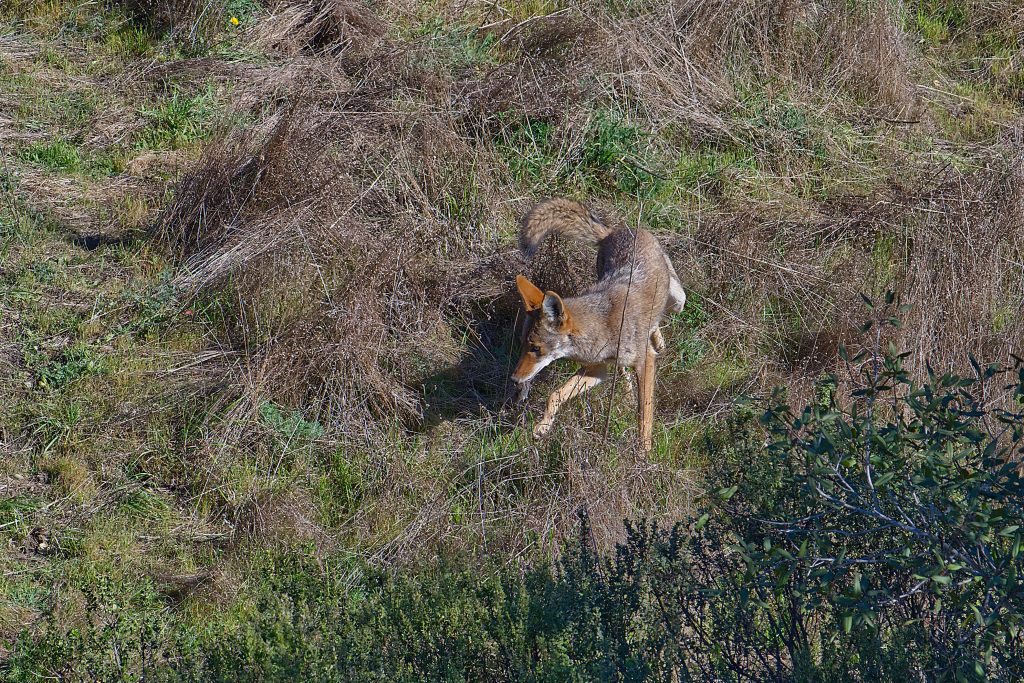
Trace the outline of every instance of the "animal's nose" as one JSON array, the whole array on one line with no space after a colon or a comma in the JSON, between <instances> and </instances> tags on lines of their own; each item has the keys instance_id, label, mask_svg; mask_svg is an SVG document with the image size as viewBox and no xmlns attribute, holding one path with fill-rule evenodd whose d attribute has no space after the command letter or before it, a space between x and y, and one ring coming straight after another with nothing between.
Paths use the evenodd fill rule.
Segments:
<instances>
[{"instance_id":1,"label":"animal's nose","mask_svg":"<svg viewBox=\"0 0 1024 683\"><path fill-rule=\"evenodd\" d=\"M516 395L515 399L517 403L521 403L525 402L530 392L530 383L520 380L514 380L517 386Z\"/></svg>"}]
</instances>

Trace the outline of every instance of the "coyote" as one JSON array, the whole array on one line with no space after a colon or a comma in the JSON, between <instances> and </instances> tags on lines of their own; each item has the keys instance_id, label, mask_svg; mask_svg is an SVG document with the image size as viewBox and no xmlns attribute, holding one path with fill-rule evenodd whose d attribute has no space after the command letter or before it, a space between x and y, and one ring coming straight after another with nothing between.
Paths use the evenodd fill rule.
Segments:
<instances>
[{"instance_id":1,"label":"coyote","mask_svg":"<svg viewBox=\"0 0 1024 683\"><path fill-rule=\"evenodd\" d=\"M638 419L640 447L645 451L651 448L656 355L665 347L659 325L666 312L681 312L686 296L670 260L654 236L644 229L610 228L581 203L561 197L540 202L524 218L520 227L520 248L530 257L549 234L597 244L597 282L582 295L564 299L552 291L543 292L522 275L517 275L517 286L528 319L523 353L511 377L520 388L520 400L528 394L529 384L539 371L557 359L568 358L583 365L580 371L550 396L543 417L533 428L535 438L548 434L561 404L588 391L606 378L609 364L633 368L638 376Z\"/></svg>"}]
</instances>

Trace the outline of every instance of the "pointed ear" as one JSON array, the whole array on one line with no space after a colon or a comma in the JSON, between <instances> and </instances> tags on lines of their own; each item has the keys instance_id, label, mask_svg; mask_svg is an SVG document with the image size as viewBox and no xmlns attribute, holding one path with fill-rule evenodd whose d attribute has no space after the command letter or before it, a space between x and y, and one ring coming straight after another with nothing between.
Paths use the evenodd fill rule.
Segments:
<instances>
[{"instance_id":1,"label":"pointed ear","mask_svg":"<svg viewBox=\"0 0 1024 683\"><path fill-rule=\"evenodd\" d=\"M551 290L545 293L542 305L544 316L547 322L559 328L564 328L568 326L570 321L570 316L560 296Z\"/></svg>"},{"instance_id":2,"label":"pointed ear","mask_svg":"<svg viewBox=\"0 0 1024 683\"><path fill-rule=\"evenodd\" d=\"M517 287L523 302L524 307L527 312L532 312L540 308L545 296L543 292L529 281L524 275L517 275L516 280Z\"/></svg>"}]
</instances>

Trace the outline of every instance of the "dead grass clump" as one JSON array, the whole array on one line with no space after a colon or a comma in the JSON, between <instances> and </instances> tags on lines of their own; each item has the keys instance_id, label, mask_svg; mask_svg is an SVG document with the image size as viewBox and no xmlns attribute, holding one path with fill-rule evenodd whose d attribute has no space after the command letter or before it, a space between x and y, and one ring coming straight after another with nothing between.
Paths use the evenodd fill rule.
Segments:
<instances>
[{"instance_id":1,"label":"dead grass clump","mask_svg":"<svg viewBox=\"0 0 1024 683\"><path fill-rule=\"evenodd\" d=\"M506 22L501 22L489 28L498 36L499 44L507 48L511 48L524 55L550 59L564 57L571 53L583 50L589 51L601 48L600 35L592 17L557 13L546 16L539 16L513 25L506 30Z\"/></svg>"},{"instance_id":2,"label":"dead grass clump","mask_svg":"<svg viewBox=\"0 0 1024 683\"><path fill-rule=\"evenodd\" d=\"M464 313L467 289L478 285L463 278L481 258L492 252L496 233L480 226L494 224L486 162L455 130L452 118L413 101L416 96L379 63L341 103L303 82L294 85L302 100L272 117L253 134L241 136L213 150L185 182L157 229L188 261L179 284L203 296L220 298L233 312L228 321L229 342L266 368L275 399L292 406L313 406L317 416L346 432L348 423L363 428L370 420L417 420L420 415L418 386L424 377L458 361L458 339L472 323Z\"/></svg>"},{"instance_id":3,"label":"dead grass clump","mask_svg":"<svg viewBox=\"0 0 1024 683\"><path fill-rule=\"evenodd\" d=\"M1024 258L1024 127L1019 121L979 164L977 170L965 171L948 166L932 187L918 197L908 216L910 241L903 288L904 300L915 303L903 342L914 351L919 363L928 358L934 366L945 362L945 368L963 368L968 353L986 362L1011 362L1011 354L1019 355L1024 347L1024 284L1019 267Z\"/></svg>"},{"instance_id":4,"label":"dead grass clump","mask_svg":"<svg viewBox=\"0 0 1024 683\"><path fill-rule=\"evenodd\" d=\"M779 79L819 93L824 100L831 101L837 88L863 105L879 108L891 117L902 116L917 105L911 75L914 66L895 12L884 2L873 8L861 8L839 1L811 4L788 0L734 2L718 0L687 0L660 6L640 16L617 21L607 28L610 59L605 60L614 87L645 110L648 118L661 124L683 124L699 139L729 137L734 133L728 115L741 95L736 88L754 82Z\"/></svg>"},{"instance_id":5,"label":"dead grass clump","mask_svg":"<svg viewBox=\"0 0 1024 683\"><path fill-rule=\"evenodd\" d=\"M326 549L324 534L315 518L316 506L305 496L303 488L293 487L286 492L261 491L253 494L230 512L235 531L234 541L239 542L254 541L258 543L276 545L280 547L294 547L314 541Z\"/></svg>"},{"instance_id":6,"label":"dead grass clump","mask_svg":"<svg viewBox=\"0 0 1024 683\"><path fill-rule=\"evenodd\" d=\"M910 119L917 116L920 103L915 91L915 82L912 77L916 66L909 39L901 28L897 9L889 2L881 0L875 4L849 10L849 3L827 3L816 11L818 20L804 28L817 36L795 54L794 65L804 81L822 90L834 86L852 95L855 100L890 118Z\"/></svg>"},{"instance_id":7,"label":"dead grass clump","mask_svg":"<svg viewBox=\"0 0 1024 683\"><path fill-rule=\"evenodd\" d=\"M468 77L459 84L458 100L463 119L472 133L493 134L495 128L511 119L556 122L562 120L572 103L586 98L580 81L570 77L573 68L564 64L543 60L522 58L496 67L480 77Z\"/></svg>"},{"instance_id":8,"label":"dead grass clump","mask_svg":"<svg viewBox=\"0 0 1024 683\"><path fill-rule=\"evenodd\" d=\"M207 26L211 20L220 18L209 16L214 14L211 3L200 0L115 0L130 13L135 20L155 31L181 31L194 33Z\"/></svg>"},{"instance_id":9,"label":"dead grass clump","mask_svg":"<svg viewBox=\"0 0 1024 683\"><path fill-rule=\"evenodd\" d=\"M272 6L270 16L259 22L253 29L255 44L285 56L308 55L335 55L359 52L371 46L385 31L384 23L364 4L350 0L285 0Z\"/></svg>"}]
</instances>

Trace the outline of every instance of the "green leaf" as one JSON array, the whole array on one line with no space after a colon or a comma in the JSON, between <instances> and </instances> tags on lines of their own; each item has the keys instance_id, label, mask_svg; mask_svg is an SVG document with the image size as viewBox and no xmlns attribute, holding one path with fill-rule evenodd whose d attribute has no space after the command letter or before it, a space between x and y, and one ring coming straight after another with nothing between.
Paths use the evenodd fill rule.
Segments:
<instances>
[{"instance_id":1,"label":"green leaf","mask_svg":"<svg viewBox=\"0 0 1024 683\"><path fill-rule=\"evenodd\" d=\"M694 530L699 530L703 528L709 520L710 516L709 513L704 513L697 521L694 526Z\"/></svg>"},{"instance_id":2,"label":"green leaf","mask_svg":"<svg viewBox=\"0 0 1024 683\"><path fill-rule=\"evenodd\" d=\"M853 615L844 615L842 618L842 627L845 634L849 634L851 632L853 623Z\"/></svg>"},{"instance_id":3,"label":"green leaf","mask_svg":"<svg viewBox=\"0 0 1024 683\"><path fill-rule=\"evenodd\" d=\"M881 475L874 479L874 485L877 487L884 487L887 483L893 479L895 473L889 472Z\"/></svg>"},{"instance_id":4,"label":"green leaf","mask_svg":"<svg viewBox=\"0 0 1024 683\"><path fill-rule=\"evenodd\" d=\"M932 581L940 585L949 585L952 580L950 576L944 575L934 575L930 577Z\"/></svg>"},{"instance_id":5,"label":"green leaf","mask_svg":"<svg viewBox=\"0 0 1024 683\"><path fill-rule=\"evenodd\" d=\"M738 484L730 487L719 489L717 493L724 500L728 500L735 494L738 489Z\"/></svg>"}]
</instances>

